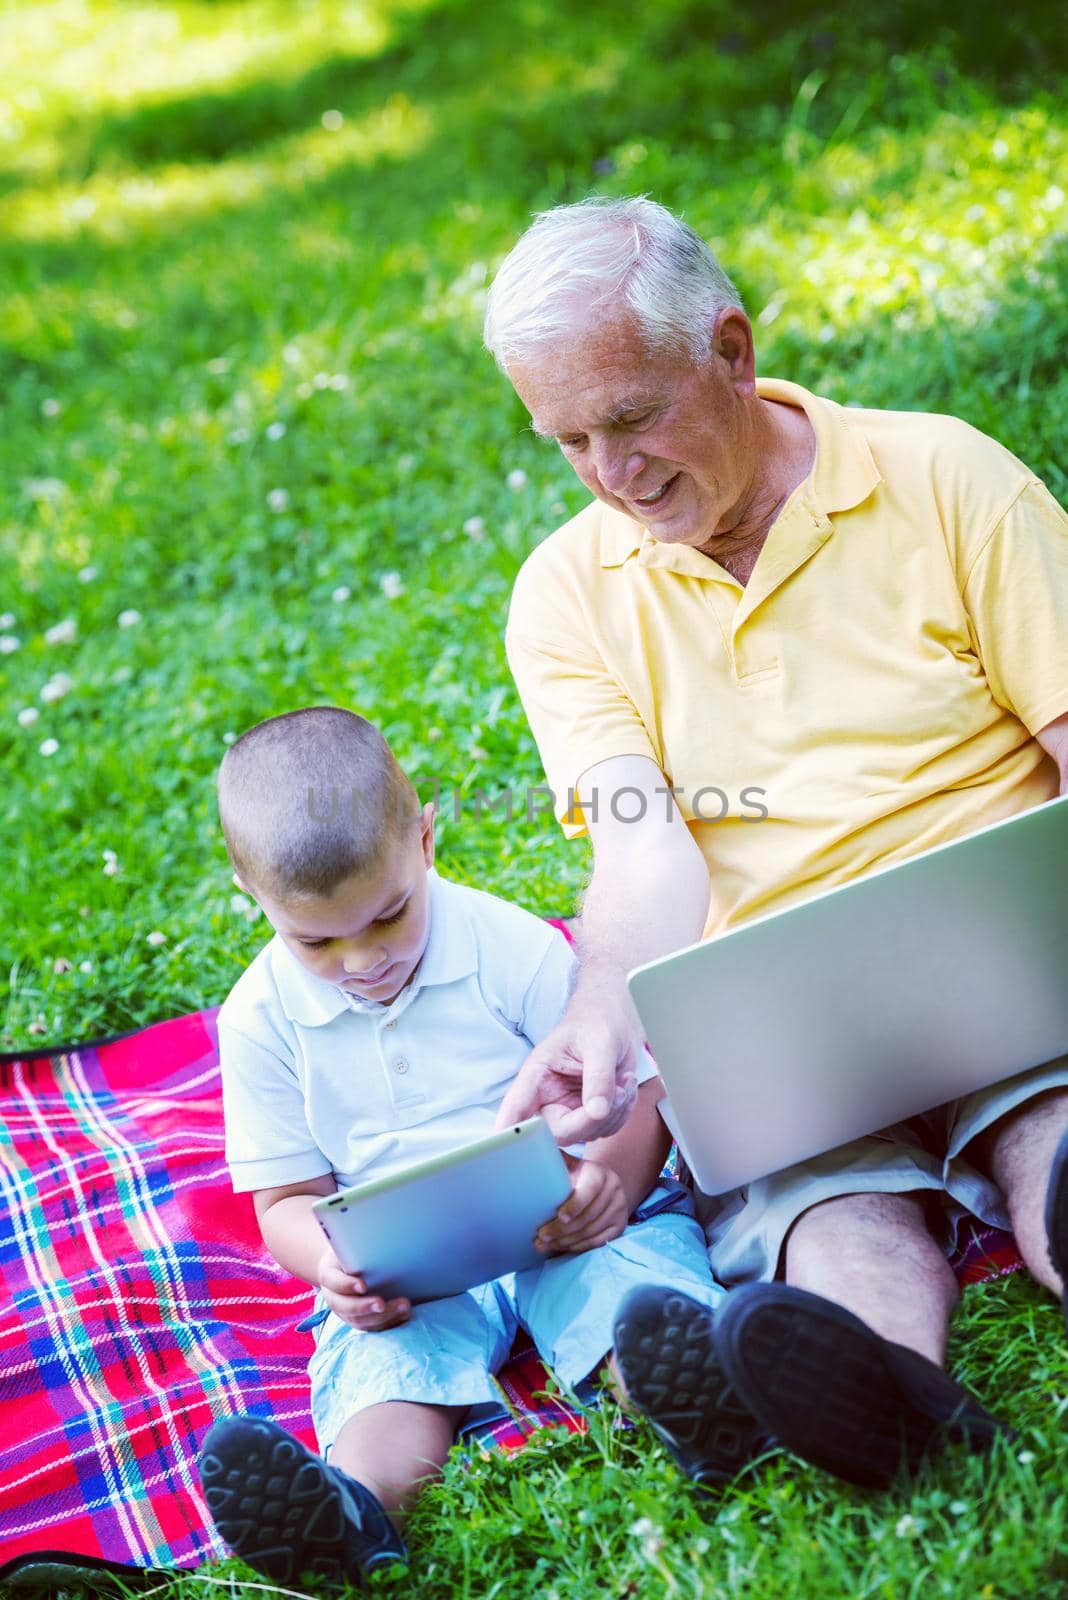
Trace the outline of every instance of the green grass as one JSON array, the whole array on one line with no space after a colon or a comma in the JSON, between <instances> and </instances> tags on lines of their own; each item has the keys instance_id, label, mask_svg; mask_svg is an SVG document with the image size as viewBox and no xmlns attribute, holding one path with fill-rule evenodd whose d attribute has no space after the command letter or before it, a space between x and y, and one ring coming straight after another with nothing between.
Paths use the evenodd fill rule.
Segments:
<instances>
[{"instance_id":1,"label":"green grass","mask_svg":"<svg viewBox=\"0 0 1068 1600\"><path fill-rule=\"evenodd\" d=\"M160 0L57 0L0 12L0 381L0 615L19 648L0 655L0 968L9 978L0 1018L0 1050L105 1034L220 1000L266 934L237 902L215 823L212 779L227 736L272 713L316 700L350 703L379 721L411 773L440 780L439 858L445 871L549 913L571 910L588 861L544 820L474 814L475 795L538 782L541 771L503 660L501 637L511 579L526 550L585 499L563 462L525 430L526 416L479 346L486 280L534 208L587 194L646 191L683 212L719 249L755 316L761 367L846 401L957 412L1011 446L1064 498L1068 412L1063 13L1054 4L856 7L749 0L660 0L646 7L531 0L486 7L471 0ZM1065 1367L1056 1311L1023 1282L972 1291L960 1323L957 1363L1025 1433L996 1463L943 1465L915 1489L871 1499L784 1463L748 1477L742 1491L701 1509L646 1437L608 1433L451 1471L412 1525L417 1564L396 1593L459 1595L955 1596L1065 1594ZM169 1595L257 1592L185 1579ZM41 700L60 673L69 691Z\"/></svg>"}]
</instances>

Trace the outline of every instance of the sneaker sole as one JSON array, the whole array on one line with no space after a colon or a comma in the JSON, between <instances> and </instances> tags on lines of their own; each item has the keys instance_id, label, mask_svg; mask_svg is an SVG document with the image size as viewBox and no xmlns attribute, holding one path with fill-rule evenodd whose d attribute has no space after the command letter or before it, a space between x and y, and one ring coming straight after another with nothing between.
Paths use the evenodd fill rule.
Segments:
<instances>
[{"instance_id":1,"label":"sneaker sole","mask_svg":"<svg viewBox=\"0 0 1068 1600\"><path fill-rule=\"evenodd\" d=\"M682 1293L643 1288L629 1293L615 1322L614 1351L631 1402L649 1421L681 1469L700 1485L714 1487L730 1481L769 1445L751 1415L727 1383L717 1355L712 1332L713 1311Z\"/></svg>"},{"instance_id":2,"label":"sneaker sole","mask_svg":"<svg viewBox=\"0 0 1068 1600\"><path fill-rule=\"evenodd\" d=\"M198 1463L203 1492L218 1532L233 1551L254 1568L278 1583L295 1583L305 1574L337 1582L347 1580L358 1584L361 1572L401 1559L396 1553L366 1553L354 1539L341 1490L323 1461L275 1423L263 1418L227 1418L214 1425L204 1439ZM390 1529L383 1515L370 1519L383 1522L382 1529L367 1529L368 1544L388 1538Z\"/></svg>"},{"instance_id":3,"label":"sneaker sole","mask_svg":"<svg viewBox=\"0 0 1068 1600\"><path fill-rule=\"evenodd\" d=\"M802 1458L862 1487L887 1488L903 1469L914 1473L925 1455L947 1442L960 1441L975 1449L986 1448L999 1433L1010 1433L933 1362L885 1340L842 1306L785 1284L752 1284L732 1290L716 1324L717 1351L729 1381L758 1420L787 1448Z\"/></svg>"}]
</instances>

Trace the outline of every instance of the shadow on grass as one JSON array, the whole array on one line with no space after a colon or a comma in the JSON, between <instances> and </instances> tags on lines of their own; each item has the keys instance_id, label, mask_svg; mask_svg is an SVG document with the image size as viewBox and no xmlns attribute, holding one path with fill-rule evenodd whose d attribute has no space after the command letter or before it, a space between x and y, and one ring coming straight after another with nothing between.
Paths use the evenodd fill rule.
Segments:
<instances>
[{"instance_id":1,"label":"shadow on grass","mask_svg":"<svg viewBox=\"0 0 1068 1600\"><path fill-rule=\"evenodd\" d=\"M315 126L326 108L359 119L398 93L412 98L432 112L461 95L464 118L472 117L470 148L489 155L493 132L514 128L522 143L545 160L568 158L593 114L618 139L670 129L676 134L698 135L713 114L756 129L762 111L788 109L806 75L815 71L828 83L860 73L869 85L865 111L877 110L880 122L916 129L923 112L914 89L892 70L895 54L929 57L931 82L928 115L954 73L969 79L989 98L1007 106L1044 88L1057 93L1068 58L1062 8L1045 0L1009 14L1001 0L974 0L965 16L921 0L905 0L893 8L863 0L846 14L819 0L663 0L622 22L616 0L587 0L580 16L539 3L487 8L478 0L431 0L426 10L397 14L391 41L380 53L331 56L304 74L243 84L232 89L161 98L94 118L72 118L54 131L65 152L58 176L80 182L105 168L219 161ZM810 114L813 131L828 137L840 116L833 91ZM440 138L456 139L456 119L451 117Z\"/></svg>"}]
</instances>

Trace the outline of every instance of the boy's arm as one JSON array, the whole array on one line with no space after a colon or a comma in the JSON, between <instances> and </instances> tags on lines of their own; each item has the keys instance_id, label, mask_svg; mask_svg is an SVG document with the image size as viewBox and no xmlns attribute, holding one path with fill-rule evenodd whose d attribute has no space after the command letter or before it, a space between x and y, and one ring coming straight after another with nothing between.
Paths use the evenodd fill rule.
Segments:
<instances>
[{"instance_id":1,"label":"boy's arm","mask_svg":"<svg viewBox=\"0 0 1068 1600\"><path fill-rule=\"evenodd\" d=\"M661 1080L655 1076L641 1085L630 1117L620 1132L586 1145L583 1159L567 1158L572 1174L572 1192L552 1220L541 1227L534 1241L538 1249L547 1254L579 1253L607 1242L624 1232L629 1217L655 1185L670 1147L670 1137L655 1108L664 1091Z\"/></svg>"},{"instance_id":2,"label":"boy's arm","mask_svg":"<svg viewBox=\"0 0 1068 1600\"><path fill-rule=\"evenodd\" d=\"M629 1215L633 1213L655 1185L670 1151L671 1137L657 1110L658 1103L666 1093L662 1080L657 1076L644 1081L638 1089L634 1108L624 1126L616 1134L585 1144L584 1159L608 1168L619 1178L626 1196Z\"/></svg>"},{"instance_id":3,"label":"boy's arm","mask_svg":"<svg viewBox=\"0 0 1068 1600\"><path fill-rule=\"evenodd\" d=\"M336 1192L337 1185L331 1173L302 1182L256 1191L252 1195L262 1237L270 1253L284 1269L322 1289L327 1306L343 1320L364 1331L378 1331L408 1321L411 1303L403 1297L387 1300L367 1292L363 1279L346 1271L337 1258L311 1209L317 1199Z\"/></svg>"},{"instance_id":4,"label":"boy's arm","mask_svg":"<svg viewBox=\"0 0 1068 1600\"><path fill-rule=\"evenodd\" d=\"M253 1200L262 1238L274 1259L286 1270L312 1284L320 1285L319 1264L328 1244L311 1207L317 1199L334 1193L337 1187L333 1174L328 1173L302 1182L253 1191Z\"/></svg>"}]
</instances>

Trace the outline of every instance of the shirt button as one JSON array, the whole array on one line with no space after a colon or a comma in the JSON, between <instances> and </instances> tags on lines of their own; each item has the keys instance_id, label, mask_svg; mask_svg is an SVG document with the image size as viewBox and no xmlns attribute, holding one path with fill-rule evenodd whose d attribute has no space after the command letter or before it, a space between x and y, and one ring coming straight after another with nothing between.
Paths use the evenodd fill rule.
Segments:
<instances>
[{"instance_id":1,"label":"shirt button","mask_svg":"<svg viewBox=\"0 0 1068 1600\"><path fill-rule=\"evenodd\" d=\"M392 1063L394 1071L400 1074L406 1073L409 1069L407 1061L402 1058L398 1058Z\"/></svg>"}]
</instances>

